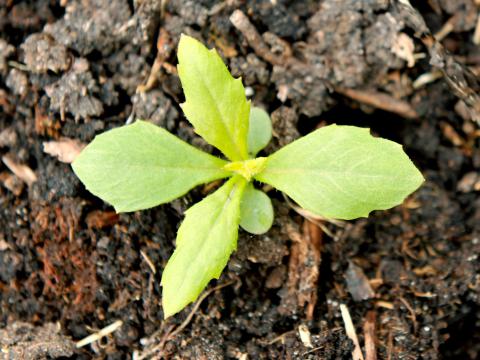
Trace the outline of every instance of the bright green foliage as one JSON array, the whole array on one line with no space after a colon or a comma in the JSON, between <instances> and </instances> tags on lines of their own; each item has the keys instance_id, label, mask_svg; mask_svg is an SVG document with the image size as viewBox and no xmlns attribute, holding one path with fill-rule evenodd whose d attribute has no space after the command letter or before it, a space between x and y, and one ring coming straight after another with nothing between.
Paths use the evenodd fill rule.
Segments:
<instances>
[{"instance_id":1,"label":"bright green foliage","mask_svg":"<svg viewBox=\"0 0 480 360\"><path fill-rule=\"evenodd\" d=\"M401 203L407 195L416 190L424 181L423 177L403 151L401 145L388 140L372 137L367 129L350 126L341 126L331 125L320 129L284 147L269 157L264 171L256 176L257 180L265 182L286 193L304 208L314 213L328 218L351 219L367 216L373 210L381 210L390 208Z\"/></svg>"},{"instance_id":2,"label":"bright green foliage","mask_svg":"<svg viewBox=\"0 0 480 360\"><path fill-rule=\"evenodd\" d=\"M185 93L186 101L181 107L199 135L223 152L230 162L219 159L194 148L162 129L143 121L103 133L87 146L73 164L74 171L91 192L113 205L118 212L144 209L178 198L197 185L226 177L230 178L224 185L188 210L177 235L176 249L162 275L164 317L175 314L196 299L211 279L219 277L231 254L236 248L239 224L246 230L254 234L267 232L273 222L273 206L266 194L254 188L252 181L256 180L267 183L284 192L305 208L316 214L331 218L350 219L368 215L372 210L389 208L402 202L405 197L421 185L423 178L399 145L391 141L372 137L367 129L333 125L322 128L288 145L270 156L255 158L271 139L272 129L268 114L257 108L250 109L241 81L233 78L215 50L209 50L193 38L182 36L179 44L178 55L179 60L178 71Z\"/></svg>"},{"instance_id":3,"label":"bright green foliage","mask_svg":"<svg viewBox=\"0 0 480 360\"><path fill-rule=\"evenodd\" d=\"M108 131L98 136L81 152L72 165L75 173L82 181L88 190L114 206L117 212L133 211L150 208L170 201L183 195L197 185L229 176L228 172L222 169L226 162L203 152L184 142L164 129L144 121L137 121L133 124Z\"/></svg>"},{"instance_id":4,"label":"bright green foliage","mask_svg":"<svg viewBox=\"0 0 480 360\"><path fill-rule=\"evenodd\" d=\"M212 278L218 278L226 265L231 253L236 249L240 216L240 204L246 181L239 177L233 177L214 193L187 210L185 219L179 229L177 236L176 249L164 270L162 278L163 294L163 306L165 317L175 314L197 298L200 293Z\"/></svg>"},{"instance_id":5,"label":"bright green foliage","mask_svg":"<svg viewBox=\"0 0 480 360\"><path fill-rule=\"evenodd\" d=\"M260 158L251 159L243 161L232 162L225 165L224 168L226 170L231 171L243 176L247 181L251 181L252 178L257 174L263 171L267 162L267 158L263 157L258 157Z\"/></svg>"},{"instance_id":6,"label":"bright green foliage","mask_svg":"<svg viewBox=\"0 0 480 360\"><path fill-rule=\"evenodd\" d=\"M250 111L250 116L248 138L248 151L251 157L255 157L258 152L267 146L271 139L272 135L272 126L270 118L268 114L264 110L257 107L252 107Z\"/></svg>"},{"instance_id":7,"label":"bright green foliage","mask_svg":"<svg viewBox=\"0 0 480 360\"><path fill-rule=\"evenodd\" d=\"M182 34L178 49L178 71L187 102L182 104L182 108L188 120L192 123L196 132L208 142L218 148L232 161L246 160L248 158L247 143L248 126L250 107L250 103L246 100L244 88L240 79L234 79L229 72L222 60L214 49L208 50L198 41Z\"/></svg>"},{"instance_id":8,"label":"bright green foliage","mask_svg":"<svg viewBox=\"0 0 480 360\"><path fill-rule=\"evenodd\" d=\"M241 214L240 226L245 230L253 234L262 234L266 232L271 228L273 221L273 216L274 216L272 203L269 197L262 191L255 189L252 183L250 183L245 190L242 199L240 208Z\"/></svg>"}]
</instances>

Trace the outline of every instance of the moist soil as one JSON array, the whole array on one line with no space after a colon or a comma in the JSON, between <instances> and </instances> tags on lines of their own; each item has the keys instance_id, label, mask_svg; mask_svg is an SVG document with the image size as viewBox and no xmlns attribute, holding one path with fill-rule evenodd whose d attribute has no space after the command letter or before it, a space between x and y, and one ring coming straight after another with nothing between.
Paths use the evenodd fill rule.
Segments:
<instances>
[{"instance_id":1,"label":"moist soil","mask_svg":"<svg viewBox=\"0 0 480 360\"><path fill-rule=\"evenodd\" d=\"M80 358L117 359L478 359L480 355L480 177L478 74L480 67L478 8L473 0L411 1L375 0L225 0L49 0L27 1L1 0L0 5L0 263L0 359ZM176 231L187 208L211 191L211 187L200 187L172 203L141 212L118 214L107 204L90 194L73 174L69 163L95 135L140 118L165 128L190 143L212 153L216 152L193 132L179 108L183 96L176 70L175 50L181 33L192 35L219 52L235 76L241 76L251 101L271 113L275 136L266 154L321 126L332 123L370 127L373 134L399 142L426 178L424 185L400 206L349 222L324 221L303 212L278 192L265 188L274 200L276 218L272 230L258 237L240 231L238 247L219 280L211 282L203 302L163 321L160 279L164 267L174 248ZM112 333L76 349L74 343L111 325Z\"/></svg>"}]
</instances>

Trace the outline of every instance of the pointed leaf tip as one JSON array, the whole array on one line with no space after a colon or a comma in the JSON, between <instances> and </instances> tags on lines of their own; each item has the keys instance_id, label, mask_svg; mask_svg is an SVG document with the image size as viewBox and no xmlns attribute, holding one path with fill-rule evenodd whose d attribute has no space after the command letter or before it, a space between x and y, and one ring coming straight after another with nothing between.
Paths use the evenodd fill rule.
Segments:
<instances>
[{"instance_id":1,"label":"pointed leaf tip","mask_svg":"<svg viewBox=\"0 0 480 360\"><path fill-rule=\"evenodd\" d=\"M186 117L192 124L199 135L203 137L206 141L220 150L232 161L246 160L248 158L247 139L250 104L247 100L242 82L232 77L223 61L214 49L209 50L198 41L184 34L180 40L178 51L178 71L184 92L186 100L182 107Z\"/></svg>"},{"instance_id":2,"label":"pointed leaf tip","mask_svg":"<svg viewBox=\"0 0 480 360\"><path fill-rule=\"evenodd\" d=\"M213 278L218 278L226 265L231 253L235 250L238 234L238 226L240 215L240 202L246 183L243 179L237 176L229 180L218 190L187 210L185 219L179 229L177 237L177 246L175 252L169 260L162 275L162 282L163 292L162 303L165 318L177 313L190 303L194 301Z\"/></svg>"},{"instance_id":3,"label":"pointed leaf tip","mask_svg":"<svg viewBox=\"0 0 480 360\"><path fill-rule=\"evenodd\" d=\"M137 121L132 124L111 130L99 135L81 152L72 165L73 170L90 192L114 206L117 212L126 212L149 208L172 200L184 194L197 185L229 176L230 173L222 169L226 162L199 150L177 138L164 129L144 121Z\"/></svg>"},{"instance_id":4,"label":"pointed leaf tip","mask_svg":"<svg viewBox=\"0 0 480 360\"><path fill-rule=\"evenodd\" d=\"M281 149L269 157L266 168L254 178L258 180L267 183L284 192L304 208L324 217L349 220L360 217L366 217L372 210L384 210L400 204L406 197L420 186L424 180L422 175L405 153L400 145L391 141L371 136L369 130L351 126L330 125L319 129Z\"/></svg>"}]
</instances>

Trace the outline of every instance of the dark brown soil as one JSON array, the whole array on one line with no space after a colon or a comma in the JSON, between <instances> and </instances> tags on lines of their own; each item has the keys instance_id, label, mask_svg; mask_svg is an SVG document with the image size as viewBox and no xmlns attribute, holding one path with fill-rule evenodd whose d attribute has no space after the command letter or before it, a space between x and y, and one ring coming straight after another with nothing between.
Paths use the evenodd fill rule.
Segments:
<instances>
[{"instance_id":1,"label":"dark brown soil","mask_svg":"<svg viewBox=\"0 0 480 360\"><path fill-rule=\"evenodd\" d=\"M365 359L478 359L480 355L480 147L478 86L475 74L480 71L480 55L474 34L479 10L474 0L412 1L413 9L403 0L243 0L132 0L0 0L0 249L0 359L74 358L285 359L352 359L361 359L347 333L341 309L349 313ZM183 198L147 211L120 215L85 190L64 158L53 157L44 142L57 141L63 144L62 157L72 155L97 134L138 118L149 120L208 152L214 150L195 134L178 107L183 95L175 69L175 49L181 32L192 35L219 51L236 77L241 75L253 102L271 112L276 135L267 154L319 126L330 123L351 124L372 128L372 133L400 142L428 181L399 207L348 223L311 222L281 195L271 190L277 218L271 231L261 237L240 233L238 249L223 274L189 320L183 324L193 307L164 322L162 318L160 274L173 250L176 230L186 209L209 190L199 187ZM111 334L77 350L73 343L119 320L124 323ZM425 85L414 81L422 75L431 77Z\"/></svg>"}]
</instances>

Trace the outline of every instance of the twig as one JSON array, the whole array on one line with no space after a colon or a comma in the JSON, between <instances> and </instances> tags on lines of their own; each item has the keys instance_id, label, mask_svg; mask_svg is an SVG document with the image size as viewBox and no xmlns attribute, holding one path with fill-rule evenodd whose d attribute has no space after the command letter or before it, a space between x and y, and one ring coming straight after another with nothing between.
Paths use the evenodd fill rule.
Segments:
<instances>
[{"instance_id":1,"label":"twig","mask_svg":"<svg viewBox=\"0 0 480 360\"><path fill-rule=\"evenodd\" d=\"M362 352L360 346L356 332L350 314L346 305L344 304L340 304L341 315L344 322L346 333L349 338L353 341L354 345L354 349L352 352L352 360L365 360Z\"/></svg>"},{"instance_id":2,"label":"twig","mask_svg":"<svg viewBox=\"0 0 480 360\"><path fill-rule=\"evenodd\" d=\"M334 87L336 92L357 101L389 112L395 113L405 118L412 119L418 118L418 114L408 102L396 99L385 93L352 89L339 87Z\"/></svg>"},{"instance_id":3,"label":"twig","mask_svg":"<svg viewBox=\"0 0 480 360\"><path fill-rule=\"evenodd\" d=\"M11 67L15 68L22 71L29 72L29 70L28 66L22 63L21 63L14 61L8 61L8 65Z\"/></svg>"},{"instance_id":4,"label":"twig","mask_svg":"<svg viewBox=\"0 0 480 360\"><path fill-rule=\"evenodd\" d=\"M297 213L306 219L310 222L316 225L325 233L332 238L336 236L322 223L323 221L328 222L339 227L345 227L345 222L340 220L334 219L330 219L322 217L300 207L294 204L284 192L282 194L288 206Z\"/></svg>"},{"instance_id":5,"label":"twig","mask_svg":"<svg viewBox=\"0 0 480 360\"><path fill-rule=\"evenodd\" d=\"M173 338L181 332L190 322L197 311L199 307L203 301L205 299L211 294L216 291L235 283L235 282L236 281L232 280L230 281L216 286L208 290L203 294L200 297L195 304L195 305L185 320L171 333L167 337L169 340Z\"/></svg>"},{"instance_id":6,"label":"twig","mask_svg":"<svg viewBox=\"0 0 480 360\"><path fill-rule=\"evenodd\" d=\"M393 335L392 331L389 331L387 341L387 355L386 359L389 360L393 359L392 358L393 348Z\"/></svg>"},{"instance_id":7,"label":"twig","mask_svg":"<svg viewBox=\"0 0 480 360\"><path fill-rule=\"evenodd\" d=\"M412 84L413 89L418 89L443 77L443 73L439 70L435 70L430 72L424 73L416 78Z\"/></svg>"},{"instance_id":8,"label":"twig","mask_svg":"<svg viewBox=\"0 0 480 360\"><path fill-rule=\"evenodd\" d=\"M410 314L414 329L414 332L418 331L417 330L417 326L416 315L414 310L410 304L404 298L400 296L398 299L402 302L409 312Z\"/></svg>"},{"instance_id":9,"label":"twig","mask_svg":"<svg viewBox=\"0 0 480 360\"><path fill-rule=\"evenodd\" d=\"M277 342L281 341L283 345L286 336L295 332L295 330L290 330L268 341L260 340L259 339L259 343L260 343L263 345L271 345Z\"/></svg>"},{"instance_id":10,"label":"twig","mask_svg":"<svg viewBox=\"0 0 480 360\"><path fill-rule=\"evenodd\" d=\"M381 300L379 300L375 302L375 306L384 308L389 310L393 310L395 308L393 303Z\"/></svg>"},{"instance_id":11,"label":"twig","mask_svg":"<svg viewBox=\"0 0 480 360\"><path fill-rule=\"evenodd\" d=\"M373 311L368 311L365 319L364 326L365 349L366 355L366 360L377 360L376 348L375 341L375 331L376 313Z\"/></svg>"},{"instance_id":12,"label":"twig","mask_svg":"<svg viewBox=\"0 0 480 360\"><path fill-rule=\"evenodd\" d=\"M152 271L153 274L156 274L156 268L154 264L151 260L143 250L140 250L140 253L142 257L145 261Z\"/></svg>"},{"instance_id":13,"label":"twig","mask_svg":"<svg viewBox=\"0 0 480 360\"><path fill-rule=\"evenodd\" d=\"M473 42L475 45L479 45L480 43L480 13L477 17L477 20L475 29L473 38Z\"/></svg>"},{"instance_id":14,"label":"twig","mask_svg":"<svg viewBox=\"0 0 480 360\"><path fill-rule=\"evenodd\" d=\"M438 41L441 41L451 33L454 29L455 24L458 20L458 18L457 14L455 14L447 20L447 22L443 25L439 31L434 34L434 38Z\"/></svg>"},{"instance_id":15,"label":"twig","mask_svg":"<svg viewBox=\"0 0 480 360\"><path fill-rule=\"evenodd\" d=\"M275 65L285 66L287 59L281 56L276 55L272 52L254 26L247 17L242 11L237 9L231 14L230 19L231 23L241 32L246 39L248 43L252 48L255 52L255 53L268 62Z\"/></svg>"},{"instance_id":16,"label":"twig","mask_svg":"<svg viewBox=\"0 0 480 360\"><path fill-rule=\"evenodd\" d=\"M316 347L308 351L303 353L302 356L304 357L309 354L313 353L321 349L325 348L325 345L320 345L322 346Z\"/></svg>"},{"instance_id":17,"label":"twig","mask_svg":"<svg viewBox=\"0 0 480 360\"><path fill-rule=\"evenodd\" d=\"M88 336L81 340L76 343L76 348L80 348L99 340L104 337L112 333L118 329L123 325L123 321L122 320L118 320L113 323L107 326L95 333Z\"/></svg>"},{"instance_id":18,"label":"twig","mask_svg":"<svg viewBox=\"0 0 480 360\"><path fill-rule=\"evenodd\" d=\"M30 186L37 181L37 177L35 173L31 168L26 165L19 164L14 161L10 156L4 155L1 159L3 162L10 170L13 173L19 178L25 182L29 186Z\"/></svg>"},{"instance_id":19,"label":"twig","mask_svg":"<svg viewBox=\"0 0 480 360\"><path fill-rule=\"evenodd\" d=\"M148 91L152 89L157 83L159 78L160 70L166 67L169 72L176 71L175 68L167 65L166 61L172 50L170 35L165 29L161 27L159 33L156 46L157 48L157 53L149 75L145 84L141 84L136 88L136 93L143 93Z\"/></svg>"}]
</instances>

